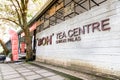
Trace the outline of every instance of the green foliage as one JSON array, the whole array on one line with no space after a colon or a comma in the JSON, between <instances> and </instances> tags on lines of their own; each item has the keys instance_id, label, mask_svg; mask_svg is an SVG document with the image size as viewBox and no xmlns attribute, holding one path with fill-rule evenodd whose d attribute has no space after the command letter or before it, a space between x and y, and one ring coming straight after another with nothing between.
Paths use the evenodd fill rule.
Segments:
<instances>
[{"instance_id":1,"label":"green foliage","mask_svg":"<svg viewBox=\"0 0 120 80\"><path fill-rule=\"evenodd\" d=\"M3 24L3 22L6 23L10 23L7 25L10 26L9 24L11 24L14 26L18 26L22 28L21 29L24 31L26 39L24 40L26 40L27 52L27 56L28 60L31 60L33 55L32 53L33 53L32 51L32 47L30 35L29 27L27 23L28 23L28 18L29 20L36 14L35 11L32 9L37 8L39 8L39 5L37 7L35 6L37 2L38 1L38 3L42 3L41 2L40 0L5 0L1 0L0 7L0 20ZM38 10L40 9L36 9L34 10ZM13 25L14 22L15 25ZM35 2L32 2L33 1Z\"/></svg>"}]
</instances>

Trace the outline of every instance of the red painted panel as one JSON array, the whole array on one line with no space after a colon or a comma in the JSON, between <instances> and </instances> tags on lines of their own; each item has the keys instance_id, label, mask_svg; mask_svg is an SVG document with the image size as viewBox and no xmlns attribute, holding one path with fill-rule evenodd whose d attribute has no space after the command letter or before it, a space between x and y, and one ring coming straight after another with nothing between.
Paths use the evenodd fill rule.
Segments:
<instances>
[{"instance_id":1,"label":"red painted panel","mask_svg":"<svg viewBox=\"0 0 120 80\"><path fill-rule=\"evenodd\" d=\"M23 42L21 42L21 53L25 53L25 43Z\"/></svg>"},{"instance_id":2,"label":"red painted panel","mask_svg":"<svg viewBox=\"0 0 120 80\"><path fill-rule=\"evenodd\" d=\"M13 61L17 61L18 59L18 36L16 32L12 30L9 30L10 38L11 36L12 48L12 59Z\"/></svg>"}]
</instances>

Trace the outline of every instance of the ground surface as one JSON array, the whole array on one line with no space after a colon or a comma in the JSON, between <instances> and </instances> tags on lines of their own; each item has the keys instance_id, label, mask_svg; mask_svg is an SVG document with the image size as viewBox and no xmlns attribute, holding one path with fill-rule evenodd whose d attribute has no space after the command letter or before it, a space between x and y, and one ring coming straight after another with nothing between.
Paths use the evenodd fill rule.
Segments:
<instances>
[{"instance_id":1,"label":"ground surface","mask_svg":"<svg viewBox=\"0 0 120 80\"><path fill-rule=\"evenodd\" d=\"M71 79L62 76L58 74L42 68L32 65L31 65L27 63L22 63L18 62L20 63L0 63L0 80L69 80Z\"/></svg>"}]
</instances>

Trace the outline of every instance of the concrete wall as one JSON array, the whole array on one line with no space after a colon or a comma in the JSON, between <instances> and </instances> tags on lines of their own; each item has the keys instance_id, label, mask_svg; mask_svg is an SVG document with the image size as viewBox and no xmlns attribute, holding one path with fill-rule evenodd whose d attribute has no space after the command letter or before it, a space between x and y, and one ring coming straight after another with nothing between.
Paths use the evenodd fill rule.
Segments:
<instances>
[{"instance_id":1,"label":"concrete wall","mask_svg":"<svg viewBox=\"0 0 120 80\"><path fill-rule=\"evenodd\" d=\"M92 72L97 72L114 75L120 76L120 1L118 0L108 0L107 4L104 4L98 7L96 7L91 10L81 14L71 19L65 21L57 25L51 27L37 34L37 40L38 38L37 44L36 51L37 59L35 60L39 61L55 65L60 66L61 66L80 71L85 71L89 73ZM65 39L68 40L69 36L68 35L69 30L77 29L75 28L80 28L79 31L80 31L81 34L79 35L78 33L77 37L80 37L78 41L68 41L64 41L61 43L56 43L56 41L61 40L59 39L60 37L63 41ZM91 24L96 22L98 22L100 23L99 30L97 27L92 33L92 26L89 26L89 33L87 33L87 29L86 27L86 32L84 35L82 32L80 29L84 29L83 28L84 24L85 25ZM111 29L103 30L101 29L101 21L106 19L110 19L108 21L103 24L107 24L103 26L106 28L110 28ZM47 40L48 40L47 44L49 45L45 44L45 40L44 40L42 41L42 39L48 36ZM59 34L61 32L63 32L64 36L60 36L62 35L62 33L58 37L57 39L58 32ZM49 40L50 39L50 35L52 36L51 39L52 44ZM38 42L39 42L39 46L38 47ZM77 30L76 35L78 32ZM74 36L73 36L74 38L76 37ZM72 35L72 30L71 32Z\"/></svg>"}]
</instances>

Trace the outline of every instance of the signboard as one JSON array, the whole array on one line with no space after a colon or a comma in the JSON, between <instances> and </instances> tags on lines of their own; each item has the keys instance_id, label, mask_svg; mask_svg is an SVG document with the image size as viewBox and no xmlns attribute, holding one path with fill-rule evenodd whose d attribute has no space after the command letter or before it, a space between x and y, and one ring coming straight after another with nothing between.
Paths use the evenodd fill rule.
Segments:
<instances>
[{"instance_id":1,"label":"signboard","mask_svg":"<svg viewBox=\"0 0 120 80\"><path fill-rule=\"evenodd\" d=\"M72 42L81 41L81 35L88 34L92 32L93 33L95 33L97 31L101 32L104 31L108 31L112 28L110 27L109 26L109 20L111 19L108 18L106 19L102 19L104 20L94 22L92 23L86 24L80 27L76 27L74 28L68 29L65 31L61 31L54 33L53 33L50 35L45 36L41 38L38 38L38 46L44 45L43 46L51 44L49 45L52 45L52 43L57 43L55 44L63 43ZM54 41L55 40L57 41L54 42L52 41L52 37L55 37Z\"/></svg>"},{"instance_id":2,"label":"signboard","mask_svg":"<svg viewBox=\"0 0 120 80\"><path fill-rule=\"evenodd\" d=\"M10 38L11 36L12 49L12 59L13 61L17 61L18 59L18 35L15 31L11 30L9 30Z\"/></svg>"}]
</instances>

